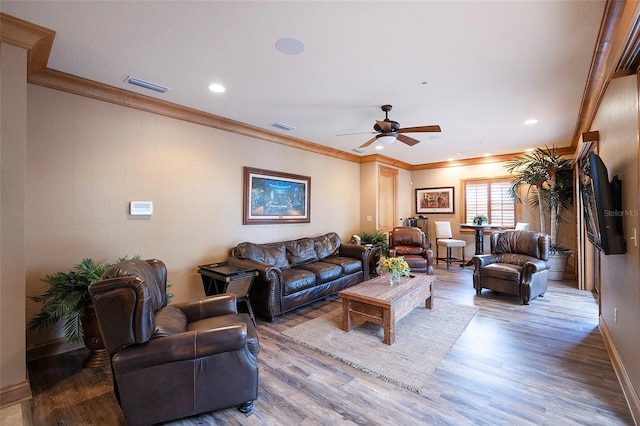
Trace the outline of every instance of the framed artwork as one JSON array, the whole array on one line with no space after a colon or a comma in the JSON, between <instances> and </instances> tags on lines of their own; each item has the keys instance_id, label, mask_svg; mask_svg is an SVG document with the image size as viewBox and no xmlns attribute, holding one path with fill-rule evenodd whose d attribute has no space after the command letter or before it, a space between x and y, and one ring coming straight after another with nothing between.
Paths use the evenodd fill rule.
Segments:
<instances>
[{"instance_id":1,"label":"framed artwork","mask_svg":"<svg viewBox=\"0 0 640 426\"><path fill-rule=\"evenodd\" d=\"M442 187L438 188L424 188L416 189L416 210L417 214L450 214L454 213L454 187Z\"/></svg>"},{"instance_id":2,"label":"framed artwork","mask_svg":"<svg viewBox=\"0 0 640 426\"><path fill-rule=\"evenodd\" d=\"M244 167L244 189L243 212L243 224L310 223L310 177L247 167Z\"/></svg>"}]
</instances>

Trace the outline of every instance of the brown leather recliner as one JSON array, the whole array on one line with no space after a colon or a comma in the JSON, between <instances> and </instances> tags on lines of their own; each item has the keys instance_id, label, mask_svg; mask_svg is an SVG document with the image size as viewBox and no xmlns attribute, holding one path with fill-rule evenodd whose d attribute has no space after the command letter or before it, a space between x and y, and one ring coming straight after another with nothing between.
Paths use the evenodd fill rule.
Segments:
<instances>
[{"instance_id":1,"label":"brown leather recliner","mask_svg":"<svg viewBox=\"0 0 640 426\"><path fill-rule=\"evenodd\" d=\"M504 232L494 232L490 237L491 249L491 254L483 255L475 255L472 259L475 266L473 281L476 294L480 294L483 288L519 296L522 300L523 304L528 305L529 301L539 296L543 296L547 289L547 283L549 271L549 264L550 236L542 233L527 231L506 231Z\"/></svg>"},{"instance_id":2,"label":"brown leather recliner","mask_svg":"<svg viewBox=\"0 0 640 426\"><path fill-rule=\"evenodd\" d=\"M90 285L89 290L95 309L103 340L111 359L115 393L128 425L153 424L237 405L242 412L249 412L258 396L258 367L256 357L259 351L258 337L249 314L237 314L235 294L228 294L206 297L191 301L167 305L166 292L166 265L158 260L127 260L110 267L99 281Z\"/></svg>"},{"instance_id":3,"label":"brown leather recliner","mask_svg":"<svg viewBox=\"0 0 640 426\"><path fill-rule=\"evenodd\" d=\"M401 227L395 227L389 234L389 257L402 256L409 265L411 272L421 272L433 275L433 253L428 246L425 234L420 228L403 226Z\"/></svg>"}]
</instances>

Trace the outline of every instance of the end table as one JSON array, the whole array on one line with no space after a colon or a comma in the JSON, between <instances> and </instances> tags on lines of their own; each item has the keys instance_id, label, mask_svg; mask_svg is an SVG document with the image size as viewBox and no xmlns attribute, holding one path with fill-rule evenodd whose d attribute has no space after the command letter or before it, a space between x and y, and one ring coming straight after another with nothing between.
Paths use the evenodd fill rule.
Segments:
<instances>
[{"instance_id":1,"label":"end table","mask_svg":"<svg viewBox=\"0 0 640 426\"><path fill-rule=\"evenodd\" d=\"M249 299L249 293L254 279L258 272L254 269L245 269L222 262L198 266L198 272L201 276L203 284L205 295L213 295L225 293L236 293L237 304L244 303L255 326L256 322Z\"/></svg>"}]
</instances>

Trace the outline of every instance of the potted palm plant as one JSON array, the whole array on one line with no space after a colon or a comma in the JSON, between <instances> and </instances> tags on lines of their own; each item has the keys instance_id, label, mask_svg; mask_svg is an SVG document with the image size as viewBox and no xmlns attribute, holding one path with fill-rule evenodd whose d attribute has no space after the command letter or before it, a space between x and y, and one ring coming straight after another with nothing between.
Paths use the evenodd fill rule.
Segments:
<instances>
[{"instance_id":1,"label":"potted palm plant","mask_svg":"<svg viewBox=\"0 0 640 426\"><path fill-rule=\"evenodd\" d=\"M505 167L507 171L515 175L509 194L518 202L523 202L519 190L523 185L527 185L526 198L530 205L538 210L541 232L547 233L551 238L552 269L549 278L556 280L562 279L568 258L571 254L570 250L557 242L559 224L563 221L562 214L571 207L573 200L573 162L563 157L557 153L557 147L550 147L540 148L508 162Z\"/></svg>"},{"instance_id":2,"label":"potted palm plant","mask_svg":"<svg viewBox=\"0 0 640 426\"><path fill-rule=\"evenodd\" d=\"M73 344L82 343L90 350L90 355L82 362L84 367L96 367L109 364L109 357L103 344L88 290L89 285L99 280L109 267L110 263L97 263L89 258L85 258L68 272L58 272L51 275L46 275L43 281L47 283L44 293L30 298L35 301L43 304L41 310L29 323L29 329L43 329L63 320L63 330L66 340ZM118 258L117 262L125 261L128 257ZM168 301L173 296L167 292ZM133 259L140 259L136 254Z\"/></svg>"}]
</instances>

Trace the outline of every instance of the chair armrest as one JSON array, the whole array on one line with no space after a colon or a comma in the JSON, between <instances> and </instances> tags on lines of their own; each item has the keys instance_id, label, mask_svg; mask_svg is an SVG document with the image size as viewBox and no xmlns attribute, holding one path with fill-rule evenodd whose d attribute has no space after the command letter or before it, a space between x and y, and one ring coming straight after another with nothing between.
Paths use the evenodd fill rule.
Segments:
<instances>
[{"instance_id":1,"label":"chair armrest","mask_svg":"<svg viewBox=\"0 0 640 426\"><path fill-rule=\"evenodd\" d=\"M195 330L164 337L155 338L142 345L132 345L114 354L112 360L113 367L117 374L123 374L170 363L201 358L213 355L241 350L246 346L247 330L247 324L243 322L227 326L208 330Z\"/></svg>"},{"instance_id":2,"label":"chair armrest","mask_svg":"<svg viewBox=\"0 0 640 426\"><path fill-rule=\"evenodd\" d=\"M232 293L223 294L203 297L185 302L171 304L171 306L181 310L185 315L188 322L191 322L211 317L237 313L236 299L236 295Z\"/></svg>"},{"instance_id":3,"label":"chair armrest","mask_svg":"<svg viewBox=\"0 0 640 426\"><path fill-rule=\"evenodd\" d=\"M486 254L488 255L474 255L471 259L475 266L475 269L478 270L490 264L497 263L497 259L494 255L490 254Z\"/></svg>"},{"instance_id":4,"label":"chair armrest","mask_svg":"<svg viewBox=\"0 0 640 426\"><path fill-rule=\"evenodd\" d=\"M527 261L523 266L525 273L531 275L538 272L549 269L550 267L549 262L539 259Z\"/></svg>"}]
</instances>

